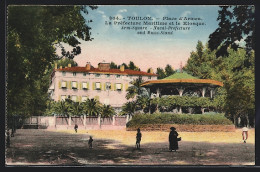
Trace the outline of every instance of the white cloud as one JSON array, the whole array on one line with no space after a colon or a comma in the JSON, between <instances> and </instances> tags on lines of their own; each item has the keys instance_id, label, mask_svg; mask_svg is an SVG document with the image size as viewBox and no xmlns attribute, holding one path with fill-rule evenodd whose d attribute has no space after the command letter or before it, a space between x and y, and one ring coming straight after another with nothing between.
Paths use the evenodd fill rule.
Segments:
<instances>
[{"instance_id":1,"label":"white cloud","mask_svg":"<svg viewBox=\"0 0 260 172\"><path fill-rule=\"evenodd\" d=\"M184 11L181 15L181 17L186 17L191 14L191 11Z\"/></svg>"},{"instance_id":2,"label":"white cloud","mask_svg":"<svg viewBox=\"0 0 260 172\"><path fill-rule=\"evenodd\" d=\"M157 9L153 9L153 13L156 15L153 17L157 18L161 18L161 19L166 16L168 15L168 10L165 8L155 8Z\"/></svg>"},{"instance_id":3,"label":"white cloud","mask_svg":"<svg viewBox=\"0 0 260 172\"><path fill-rule=\"evenodd\" d=\"M96 12L104 15L104 11L99 10Z\"/></svg>"},{"instance_id":4,"label":"white cloud","mask_svg":"<svg viewBox=\"0 0 260 172\"><path fill-rule=\"evenodd\" d=\"M127 9L122 9L118 11L120 13L127 12Z\"/></svg>"}]
</instances>

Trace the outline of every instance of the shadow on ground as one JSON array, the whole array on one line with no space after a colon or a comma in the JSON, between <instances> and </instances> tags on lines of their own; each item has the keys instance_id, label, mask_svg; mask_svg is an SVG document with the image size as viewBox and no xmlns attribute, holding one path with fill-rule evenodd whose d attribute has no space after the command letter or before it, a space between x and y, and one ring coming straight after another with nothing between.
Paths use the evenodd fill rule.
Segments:
<instances>
[{"instance_id":1,"label":"shadow on ground","mask_svg":"<svg viewBox=\"0 0 260 172\"><path fill-rule=\"evenodd\" d=\"M89 149L87 142L90 135L84 134L73 134L49 131L47 130L28 129L26 130L17 130L15 137L11 137L11 147L6 150L6 165L73 165L127 165L254 165L255 157L255 148L253 144L235 143L227 143L223 144L219 143L193 142L183 141L179 142L179 150L176 152L168 152L168 142L158 143L153 143L141 144L141 150L136 150L133 142L133 146L124 145L119 142L112 140L94 139L93 145L93 149Z\"/></svg>"}]
</instances>

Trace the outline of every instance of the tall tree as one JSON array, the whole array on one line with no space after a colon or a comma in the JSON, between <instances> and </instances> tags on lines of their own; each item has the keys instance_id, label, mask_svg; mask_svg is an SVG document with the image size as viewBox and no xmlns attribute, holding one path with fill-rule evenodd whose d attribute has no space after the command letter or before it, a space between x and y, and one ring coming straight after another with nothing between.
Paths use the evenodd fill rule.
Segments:
<instances>
[{"instance_id":1,"label":"tall tree","mask_svg":"<svg viewBox=\"0 0 260 172\"><path fill-rule=\"evenodd\" d=\"M129 69L139 71L140 69L133 63L135 62L130 61L128 65L128 67Z\"/></svg>"},{"instance_id":2,"label":"tall tree","mask_svg":"<svg viewBox=\"0 0 260 172\"><path fill-rule=\"evenodd\" d=\"M219 26L209 37L209 48L212 50L218 49L216 53L217 57L222 56L227 56L227 49L230 45L232 49L236 50L240 47L245 47L247 54L251 51L255 49L255 18L254 20L255 12L255 7L252 5L238 5L236 6L220 6L219 14L217 19L219 22ZM241 41L244 42L245 45L241 44Z\"/></svg>"},{"instance_id":3,"label":"tall tree","mask_svg":"<svg viewBox=\"0 0 260 172\"><path fill-rule=\"evenodd\" d=\"M187 72L195 76L202 78L212 79L224 82L224 87L218 89L216 93L217 95L216 100L214 100L215 106L224 111L227 117L232 120L237 125L238 118L243 118L243 122L247 124L250 122L250 125L253 126L254 117L255 85L254 73L255 69L254 64L254 59L255 59L253 50L250 54L247 54L246 50L242 48L238 48L236 51L231 48L227 50L228 55L224 57L215 57L216 50L210 51L206 46L203 51L200 59L197 52L192 52L190 57L185 68ZM248 61L251 65L247 65L244 61Z\"/></svg>"},{"instance_id":4,"label":"tall tree","mask_svg":"<svg viewBox=\"0 0 260 172\"><path fill-rule=\"evenodd\" d=\"M158 79L162 79L166 77L166 75L163 68L157 68L156 74L158 75Z\"/></svg>"},{"instance_id":5,"label":"tall tree","mask_svg":"<svg viewBox=\"0 0 260 172\"><path fill-rule=\"evenodd\" d=\"M216 59L215 51L210 51L208 47L203 45L201 41L198 41L196 48L196 52L192 51L185 67L184 68L188 73L203 79L207 79L212 77L213 74L212 74L214 66L215 66L214 60Z\"/></svg>"},{"instance_id":6,"label":"tall tree","mask_svg":"<svg viewBox=\"0 0 260 172\"><path fill-rule=\"evenodd\" d=\"M110 68L113 69L117 69L119 67L113 62L110 63Z\"/></svg>"},{"instance_id":7,"label":"tall tree","mask_svg":"<svg viewBox=\"0 0 260 172\"><path fill-rule=\"evenodd\" d=\"M71 64L72 67L77 66L78 66L77 62L76 62L72 59L70 59L66 57L63 58L59 60L55 61L55 64L56 62L58 67L61 66L64 68L64 67L68 67L68 64Z\"/></svg>"},{"instance_id":8,"label":"tall tree","mask_svg":"<svg viewBox=\"0 0 260 172\"><path fill-rule=\"evenodd\" d=\"M28 115L39 115L43 110L41 105L44 105L47 98L42 98L42 93L46 93L48 88L48 82L44 82L44 77L52 67L52 62L65 56L72 59L75 56L81 53L80 40L91 41L90 32L90 28L87 23L82 14L88 12L88 6L15 6L10 5L8 8L8 24L7 47L7 64L8 76L7 80L8 84L7 89L7 115L17 114ZM71 52L66 51L63 44L68 44L73 47ZM61 50L61 55L56 55L56 50L60 48ZM95 9L95 6L89 6L91 9Z\"/></svg>"},{"instance_id":9,"label":"tall tree","mask_svg":"<svg viewBox=\"0 0 260 172\"><path fill-rule=\"evenodd\" d=\"M165 72L166 76L167 77L175 73L174 70L171 65L167 64L165 68Z\"/></svg>"}]
</instances>

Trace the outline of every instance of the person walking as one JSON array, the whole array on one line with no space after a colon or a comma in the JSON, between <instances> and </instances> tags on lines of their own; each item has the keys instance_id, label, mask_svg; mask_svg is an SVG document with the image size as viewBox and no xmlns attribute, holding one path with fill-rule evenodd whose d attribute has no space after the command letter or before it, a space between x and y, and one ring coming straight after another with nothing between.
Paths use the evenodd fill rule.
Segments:
<instances>
[{"instance_id":1,"label":"person walking","mask_svg":"<svg viewBox=\"0 0 260 172\"><path fill-rule=\"evenodd\" d=\"M90 136L88 142L89 148L93 149L92 148L92 144L93 140L92 136Z\"/></svg>"},{"instance_id":2,"label":"person walking","mask_svg":"<svg viewBox=\"0 0 260 172\"><path fill-rule=\"evenodd\" d=\"M137 129L136 140L136 148L139 149L140 149L140 144L142 135L140 131L140 128Z\"/></svg>"},{"instance_id":3,"label":"person walking","mask_svg":"<svg viewBox=\"0 0 260 172\"><path fill-rule=\"evenodd\" d=\"M169 149L170 151L174 150L176 153L176 149L177 151L179 147L178 146L178 141L182 140L180 139L182 138L177 138L179 134L177 132L175 127L172 127L170 128L171 130L169 134Z\"/></svg>"},{"instance_id":4,"label":"person walking","mask_svg":"<svg viewBox=\"0 0 260 172\"><path fill-rule=\"evenodd\" d=\"M248 138L248 129L245 125L242 129L242 137L245 144L246 142L246 141Z\"/></svg>"},{"instance_id":5,"label":"person walking","mask_svg":"<svg viewBox=\"0 0 260 172\"><path fill-rule=\"evenodd\" d=\"M75 124L74 129L77 134L78 125L76 124Z\"/></svg>"}]
</instances>

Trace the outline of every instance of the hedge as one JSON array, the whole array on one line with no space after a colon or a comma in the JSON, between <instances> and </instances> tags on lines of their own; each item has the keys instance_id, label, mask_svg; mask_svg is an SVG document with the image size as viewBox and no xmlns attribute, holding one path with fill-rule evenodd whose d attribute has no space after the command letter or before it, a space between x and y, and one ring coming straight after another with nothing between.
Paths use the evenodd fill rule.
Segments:
<instances>
[{"instance_id":1,"label":"hedge","mask_svg":"<svg viewBox=\"0 0 260 172\"><path fill-rule=\"evenodd\" d=\"M139 126L145 124L184 124L203 125L231 125L233 124L230 120L225 117L223 113L219 113L199 114L178 114L162 113L158 113L156 114L135 114L132 118L126 125L128 127L134 127Z\"/></svg>"}]
</instances>

